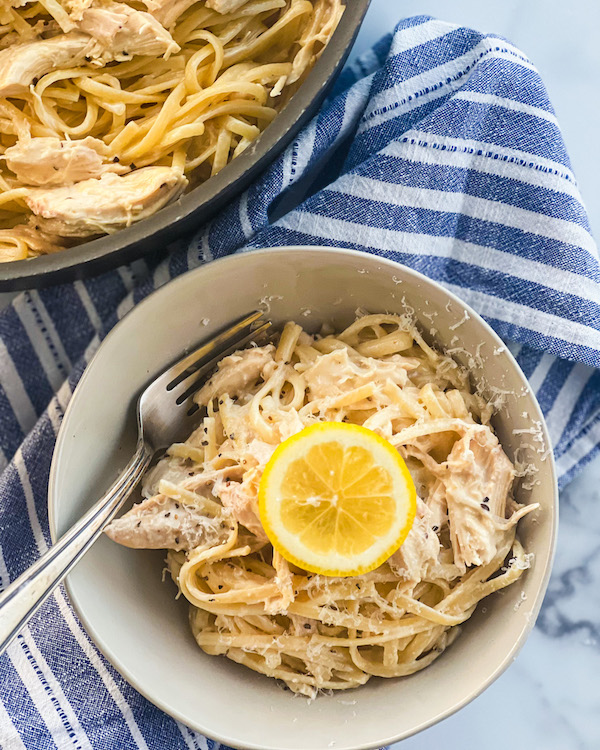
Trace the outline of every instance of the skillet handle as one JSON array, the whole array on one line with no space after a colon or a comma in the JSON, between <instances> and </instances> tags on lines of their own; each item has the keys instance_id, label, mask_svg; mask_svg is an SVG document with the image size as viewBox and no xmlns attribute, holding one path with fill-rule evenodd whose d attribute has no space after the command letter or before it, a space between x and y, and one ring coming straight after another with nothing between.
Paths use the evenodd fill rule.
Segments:
<instances>
[{"instance_id":1,"label":"skillet handle","mask_svg":"<svg viewBox=\"0 0 600 750\"><path fill-rule=\"evenodd\" d=\"M134 455L123 472L103 497L72 527L27 570L5 589L0 596L0 654L4 651L14 637L96 540L141 479L153 456L141 439Z\"/></svg>"}]
</instances>

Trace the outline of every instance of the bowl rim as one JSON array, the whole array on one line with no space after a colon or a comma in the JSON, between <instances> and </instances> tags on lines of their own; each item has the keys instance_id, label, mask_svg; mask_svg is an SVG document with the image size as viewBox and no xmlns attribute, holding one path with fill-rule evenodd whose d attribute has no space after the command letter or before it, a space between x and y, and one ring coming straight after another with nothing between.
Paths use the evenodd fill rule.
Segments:
<instances>
[{"instance_id":1,"label":"bowl rim","mask_svg":"<svg viewBox=\"0 0 600 750\"><path fill-rule=\"evenodd\" d=\"M0 264L0 292L47 286L98 274L122 264L144 256L158 247L164 247L187 231L193 231L193 227L181 227L187 221L192 221L196 212L206 211L201 223L211 219L214 214L213 207L218 210L230 199L234 199L283 152L297 133L315 113L310 107L321 100L341 69L360 30L371 0L343 0L348 9L343 15L330 41L299 88L282 110L249 148L217 174L150 216L116 232L93 239L71 248L37 257Z\"/></svg>"},{"instance_id":2,"label":"bowl rim","mask_svg":"<svg viewBox=\"0 0 600 750\"><path fill-rule=\"evenodd\" d=\"M396 743L415 735L454 714L477 698L508 669L524 646L535 625L549 582L556 550L558 529L558 485L553 451L550 451L544 464L552 482L551 523L550 545L544 560L544 571L526 627L492 673L470 694L411 730L357 745L340 744L338 750L371 750ZM313 245L268 247L249 251L243 255L283 255L293 252L317 251L335 256L355 257L357 261L377 262L392 269L398 269L418 282L438 288L454 303L476 320L502 349L502 353L527 388L537 412L535 418L541 422L541 432L547 446L551 446L546 421L536 396L523 372L505 343L482 316L456 295L434 280L402 263L370 253L349 248ZM48 483L48 519L52 543L57 542L57 493L54 488L58 480L57 458L68 430L70 416L77 408L79 386L85 382L105 343L125 321L134 314L139 315L159 297L173 294L179 284L188 284L191 274L201 278L207 267L217 264L221 270L237 264L237 254L232 254L186 272L158 288L127 312L107 335L88 364L67 405L57 437L51 464ZM183 715L176 707L155 699L148 688L139 682L134 674L115 657L110 647L98 634L93 624L80 608L67 576L64 581L69 600L87 633L100 651L129 684L155 706L188 727L190 717ZM264 746L253 743L241 744L239 739L202 726L203 721L199 721L191 728L226 745L246 750L264 750Z\"/></svg>"}]
</instances>

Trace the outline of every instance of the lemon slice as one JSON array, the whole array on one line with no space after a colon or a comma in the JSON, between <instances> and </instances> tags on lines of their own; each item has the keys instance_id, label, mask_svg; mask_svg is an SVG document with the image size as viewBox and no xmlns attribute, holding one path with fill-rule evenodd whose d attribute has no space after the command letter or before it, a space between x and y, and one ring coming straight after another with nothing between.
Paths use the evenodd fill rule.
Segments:
<instances>
[{"instance_id":1,"label":"lemon slice","mask_svg":"<svg viewBox=\"0 0 600 750\"><path fill-rule=\"evenodd\" d=\"M259 509L261 522L272 545L285 559L308 571L331 576L350 576L363 574L379 566L401 546L412 526L416 511L416 493L414 484L402 458L389 442L364 427L343 423L323 422L306 428L281 444L275 451L264 471L259 488Z\"/></svg>"}]
</instances>

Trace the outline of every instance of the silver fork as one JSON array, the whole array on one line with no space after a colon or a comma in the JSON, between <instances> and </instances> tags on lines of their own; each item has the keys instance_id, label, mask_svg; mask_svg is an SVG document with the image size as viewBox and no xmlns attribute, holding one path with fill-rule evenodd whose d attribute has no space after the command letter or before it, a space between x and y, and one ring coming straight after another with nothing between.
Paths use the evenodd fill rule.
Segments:
<instances>
[{"instance_id":1,"label":"silver fork","mask_svg":"<svg viewBox=\"0 0 600 750\"><path fill-rule=\"evenodd\" d=\"M262 320L262 313L256 311L238 321L168 369L151 383L140 396L137 405L138 441L135 454L119 477L102 498L41 557L0 595L0 654L4 650L22 627L97 539L106 525L110 522L136 486L157 452L188 436L195 425L194 415L198 408L193 399L194 394L206 380L220 359L256 340L269 330L271 322Z\"/></svg>"}]
</instances>

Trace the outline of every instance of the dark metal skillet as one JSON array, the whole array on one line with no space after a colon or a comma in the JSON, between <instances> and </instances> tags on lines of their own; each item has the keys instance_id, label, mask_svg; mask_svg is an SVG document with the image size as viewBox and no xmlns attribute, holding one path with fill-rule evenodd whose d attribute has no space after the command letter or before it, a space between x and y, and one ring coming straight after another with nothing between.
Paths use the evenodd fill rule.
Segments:
<instances>
[{"instance_id":1,"label":"dark metal skillet","mask_svg":"<svg viewBox=\"0 0 600 750\"><path fill-rule=\"evenodd\" d=\"M278 156L319 108L330 86L346 60L370 4L370 0L346 0L347 8L334 35L321 57L300 88L287 105L252 146L214 177L155 214L126 229L60 252L28 260L0 263L0 292L47 286L95 275L133 260L162 247L182 235L195 229L240 193Z\"/></svg>"}]
</instances>

